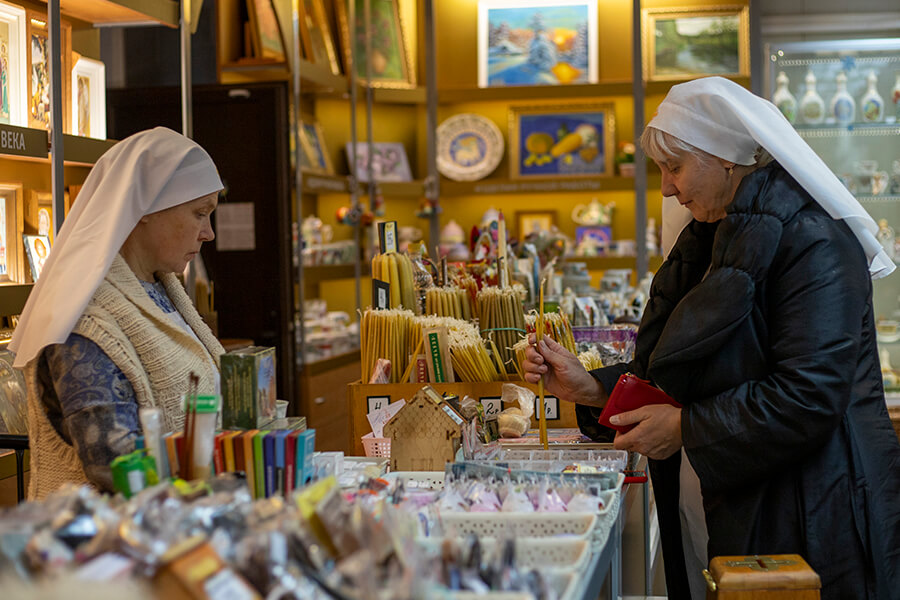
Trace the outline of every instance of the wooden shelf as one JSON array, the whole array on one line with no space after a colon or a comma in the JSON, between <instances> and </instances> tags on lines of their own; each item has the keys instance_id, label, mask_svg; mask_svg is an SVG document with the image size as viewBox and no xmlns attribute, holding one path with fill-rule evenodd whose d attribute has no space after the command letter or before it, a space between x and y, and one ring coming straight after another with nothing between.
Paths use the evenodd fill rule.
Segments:
<instances>
[{"instance_id":1,"label":"wooden shelf","mask_svg":"<svg viewBox=\"0 0 900 600\"><path fill-rule=\"evenodd\" d=\"M599 270L635 268L636 256L607 256L587 257L572 256L564 258L566 263L585 263L588 271L601 271ZM662 256L657 255L649 256L649 270L656 271L663 262Z\"/></svg>"},{"instance_id":2,"label":"wooden shelf","mask_svg":"<svg viewBox=\"0 0 900 600\"><path fill-rule=\"evenodd\" d=\"M92 24L115 25L130 25L155 23L177 28L179 22L179 3L171 0L61 0L60 5L61 13Z\"/></svg>"},{"instance_id":3,"label":"wooden shelf","mask_svg":"<svg viewBox=\"0 0 900 600\"><path fill-rule=\"evenodd\" d=\"M469 182L457 182L442 178L440 191L442 196L455 196L509 194L538 193L617 191L634 190L634 177L625 177L613 176L608 177L574 178L536 178L512 180L495 178ZM660 176L649 176L648 181L648 188L654 189L660 187Z\"/></svg>"},{"instance_id":4,"label":"wooden shelf","mask_svg":"<svg viewBox=\"0 0 900 600\"><path fill-rule=\"evenodd\" d=\"M0 156L16 160L35 160L49 163L51 147L48 142L49 134L46 130L20 127L8 125L0 125ZM116 142L112 140L103 140L64 134L64 161L66 165L93 165L100 156L113 146Z\"/></svg>"},{"instance_id":5,"label":"wooden shelf","mask_svg":"<svg viewBox=\"0 0 900 600\"><path fill-rule=\"evenodd\" d=\"M654 95L663 95L667 94L670 88L675 85L686 82L688 80L674 81L650 81L645 84L645 92L647 96ZM726 78L746 88L750 88L750 77L734 76L726 77ZM628 93L630 96L630 91Z\"/></svg>"},{"instance_id":6,"label":"wooden shelf","mask_svg":"<svg viewBox=\"0 0 900 600\"><path fill-rule=\"evenodd\" d=\"M66 164L81 165L93 165L102 155L117 143L113 140L106 140L63 134L64 160Z\"/></svg>"},{"instance_id":7,"label":"wooden shelf","mask_svg":"<svg viewBox=\"0 0 900 600\"><path fill-rule=\"evenodd\" d=\"M424 196L425 191L424 182L419 180L408 182L382 182L378 184L382 195L386 197L413 197L418 198ZM368 184L362 184L362 190L367 193L368 189Z\"/></svg>"},{"instance_id":8,"label":"wooden shelf","mask_svg":"<svg viewBox=\"0 0 900 600\"><path fill-rule=\"evenodd\" d=\"M536 100L582 98L616 96L630 96L632 91L632 85L629 81L580 85L552 86L511 86L501 87L445 89L438 91L438 102L445 104L465 102L522 100L520 99Z\"/></svg>"},{"instance_id":9,"label":"wooden shelf","mask_svg":"<svg viewBox=\"0 0 900 600\"><path fill-rule=\"evenodd\" d=\"M0 316L16 315L21 313L27 301L29 295L33 287L33 284L0 284Z\"/></svg>"},{"instance_id":10,"label":"wooden shelf","mask_svg":"<svg viewBox=\"0 0 900 600\"><path fill-rule=\"evenodd\" d=\"M342 264L340 265L326 265L304 266L303 270L304 282L307 283L317 284L323 281L327 281L345 279L351 279L355 278L355 264ZM361 265L361 277L367 277L370 273L370 266L365 261Z\"/></svg>"},{"instance_id":11,"label":"wooden shelf","mask_svg":"<svg viewBox=\"0 0 900 600\"><path fill-rule=\"evenodd\" d=\"M353 351L312 362L304 364L304 371L306 375L316 375L348 365L360 362L361 353L359 349Z\"/></svg>"},{"instance_id":12,"label":"wooden shelf","mask_svg":"<svg viewBox=\"0 0 900 600\"><path fill-rule=\"evenodd\" d=\"M349 193L349 184L347 176L343 175L330 175L303 173L303 189L304 193L314 194L327 193Z\"/></svg>"}]
</instances>

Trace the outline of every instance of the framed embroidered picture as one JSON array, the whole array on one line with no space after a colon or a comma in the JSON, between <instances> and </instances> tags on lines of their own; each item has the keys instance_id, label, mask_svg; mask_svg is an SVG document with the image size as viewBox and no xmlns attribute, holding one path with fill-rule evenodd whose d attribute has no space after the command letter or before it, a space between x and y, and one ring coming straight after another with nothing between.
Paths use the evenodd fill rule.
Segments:
<instances>
[{"instance_id":1,"label":"framed embroidered picture","mask_svg":"<svg viewBox=\"0 0 900 600\"><path fill-rule=\"evenodd\" d=\"M327 13L323 4L323 0L303 0L300 18L300 30L305 56L310 62L325 66L335 75L341 75L341 69L336 51Z\"/></svg>"},{"instance_id":2,"label":"framed embroidered picture","mask_svg":"<svg viewBox=\"0 0 900 600\"><path fill-rule=\"evenodd\" d=\"M28 127L50 130L51 103L48 34L46 15L38 12L27 10L27 53L26 62L28 86ZM61 72L63 132L71 133L70 118L71 92L71 26L62 20L60 25L61 45Z\"/></svg>"},{"instance_id":3,"label":"framed embroidered picture","mask_svg":"<svg viewBox=\"0 0 900 600\"><path fill-rule=\"evenodd\" d=\"M509 130L510 178L546 177L586 177L609 176L613 174L615 120L613 114L614 105L598 103L584 104L573 103L541 106L511 106Z\"/></svg>"},{"instance_id":4,"label":"framed embroidered picture","mask_svg":"<svg viewBox=\"0 0 900 600\"><path fill-rule=\"evenodd\" d=\"M598 22L596 0L478 0L478 87L557 85L598 83Z\"/></svg>"},{"instance_id":5,"label":"framed embroidered picture","mask_svg":"<svg viewBox=\"0 0 900 600\"><path fill-rule=\"evenodd\" d=\"M371 87L394 88L414 88L417 83L399 11L398 0L369 0L371 17L371 54L369 54L369 65L361 58L366 56L366 25L364 17L365 0L336 0L334 4L340 33L342 54L346 72L355 67L357 77L364 83L368 80L368 67L371 66ZM349 28L348 1L355 1L356 31L352 36ZM357 59L355 66L351 52L351 36L353 45L353 54Z\"/></svg>"},{"instance_id":6,"label":"framed embroidered picture","mask_svg":"<svg viewBox=\"0 0 900 600\"><path fill-rule=\"evenodd\" d=\"M39 278L44 265L49 256L51 247L49 237L45 235L24 235L23 237L26 254L28 258L33 281L37 281Z\"/></svg>"},{"instance_id":7,"label":"framed embroidered picture","mask_svg":"<svg viewBox=\"0 0 900 600\"><path fill-rule=\"evenodd\" d=\"M372 146L371 163L373 176L376 182L407 182L412 180L411 171L403 143L376 142ZM370 159L368 142L358 142L356 146L356 165L352 166L352 158L351 145L348 141L346 148L348 162L351 166L351 171L360 182L369 182L368 164Z\"/></svg>"},{"instance_id":8,"label":"framed embroidered picture","mask_svg":"<svg viewBox=\"0 0 900 600\"><path fill-rule=\"evenodd\" d=\"M84 57L80 57L73 66L71 86L73 91L72 114L72 129L74 135L102 139L106 139L106 119L105 66L103 62Z\"/></svg>"},{"instance_id":9,"label":"framed embroidered picture","mask_svg":"<svg viewBox=\"0 0 900 600\"><path fill-rule=\"evenodd\" d=\"M28 125L28 108L26 54L26 13L23 8L0 1L0 123L24 127Z\"/></svg>"},{"instance_id":10,"label":"framed embroidered picture","mask_svg":"<svg viewBox=\"0 0 900 600\"><path fill-rule=\"evenodd\" d=\"M646 9L642 11L643 47L643 74L645 80L687 80L709 75L732 76L750 76L749 39L749 8L745 6L705 6L694 8L662 8Z\"/></svg>"},{"instance_id":11,"label":"framed embroidered picture","mask_svg":"<svg viewBox=\"0 0 900 600\"><path fill-rule=\"evenodd\" d=\"M18 283L24 283L24 252L21 235L23 223L23 185L19 183L12 183L0 182L0 281Z\"/></svg>"}]
</instances>

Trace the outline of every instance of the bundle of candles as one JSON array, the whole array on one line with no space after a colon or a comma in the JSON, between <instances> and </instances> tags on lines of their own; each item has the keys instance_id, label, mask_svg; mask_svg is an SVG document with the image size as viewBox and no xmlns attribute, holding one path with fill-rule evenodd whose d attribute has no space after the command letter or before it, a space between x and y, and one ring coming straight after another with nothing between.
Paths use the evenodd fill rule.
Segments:
<instances>
[{"instance_id":1,"label":"bundle of candles","mask_svg":"<svg viewBox=\"0 0 900 600\"><path fill-rule=\"evenodd\" d=\"M421 339L421 332L413 326L415 315L409 310L394 308L395 309L378 310L368 309L363 313L360 325L362 380L367 383L371 377L378 359L390 360L391 367L389 382L394 383L402 381L401 377L406 368L410 349L415 348Z\"/></svg>"},{"instance_id":2,"label":"bundle of candles","mask_svg":"<svg viewBox=\"0 0 900 600\"><path fill-rule=\"evenodd\" d=\"M402 307L418 312L412 263L408 255L396 252L390 251L385 253L376 255L372 259L372 278L386 282L390 285L390 308L396 308Z\"/></svg>"},{"instance_id":3,"label":"bundle of candles","mask_svg":"<svg viewBox=\"0 0 900 600\"><path fill-rule=\"evenodd\" d=\"M496 350L488 352L484 340L480 337L477 327L466 321L447 317L423 316L415 319L414 327L418 327L420 332L435 328L443 327L448 330L449 338L449 348L454 371L458 379L465 382L502 381L507 380L505 369Z\"/></svg>"},{"instance_id":4,"label":"bundle of candles","mask_svg":"<svg viewBox=\"0 0 900 600\"><path fill-rule=\"evenodd\" d=\"M458 319L470 320L472 318L471 305L469 300L468 293L465 289L453 286L448 286L441 288L435 287L427 289L425 300L425 314Z\"/></svg>"},{"instance_id":5,"label":"bundle of candles","mask_svg":"<svg viewBox=\"0 0 900 600\"><path fill-rule=\"evenodd\" d=\"M478 292L477 299L478 312L480 316L481 336L494 343L498 349L508 373L515 372L516 368L514 361L515 356L513 348L519 338L525 335L525 318L522 306L521 296L524 292L524 288L518 284L508 287L485 287Z\"/></svg>"},{"instance_id":6,"label":"bundle of candles","mask_svg":"<svg viewBox=\"0 0 900 600\"><path fill-rule=\"evenodd\" d=\"M576 350L572 328L566 315L560 311L555 313L547 313L543 314L544 324L544 330L543 335L552 339L574 354ZM512 347L516 358L514 364L520 377L524 377L522 364L525 358L525 351L529 344L527 338L522 338ZM525 316L526 328L529 333L537 332L538 314L535 310Z\"/></svg>"},{"instance_id":7,"label":"bundle of candles","mask_svg":"<svg viewBox=\"0 0 900 600\"><path fill-rule=\"evenodd\" d=\"M579 353L577 357L584 367L585 369L589 371L603 367L603 363L602 358L599 352L595 347L591 347L589 350Z\"/></svg>"}]
</instances>

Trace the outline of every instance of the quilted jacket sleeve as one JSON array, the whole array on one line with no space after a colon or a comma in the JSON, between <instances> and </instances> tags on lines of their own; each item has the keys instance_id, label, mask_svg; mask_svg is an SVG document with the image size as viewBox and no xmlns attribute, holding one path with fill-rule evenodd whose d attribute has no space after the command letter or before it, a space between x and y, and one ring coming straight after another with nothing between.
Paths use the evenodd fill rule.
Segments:
<instances>
[{"instance_id":1,"label":"quilted jacket sleeve","mask_svg":"<svg viewBox=\"0 0 900 600\"><path fill-rule=\"evenodd\" d=\"M694 400L682 411L682 443L705 489L720 491L761 479L775 471L792 468L800 458L822 446L840 425L851 398L851 391L858 365L863 328L870 317L871 285L862 251L849 229L821 214L799 214L785 229L780 250L765 281L763 305L767 331L767 376L744 381L713 396Z\"/></svg>"}]
</instances>

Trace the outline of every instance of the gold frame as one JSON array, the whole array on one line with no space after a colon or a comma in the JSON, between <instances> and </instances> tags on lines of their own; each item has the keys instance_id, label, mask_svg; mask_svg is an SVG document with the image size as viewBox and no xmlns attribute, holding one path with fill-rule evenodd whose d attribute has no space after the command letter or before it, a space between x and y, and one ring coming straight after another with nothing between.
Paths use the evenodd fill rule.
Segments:
<instances>
[{"instance_id":1,"label":"gold frame","mask_svg":"<svg viewBox=\"0 0 900 600\"><path fill-rule=\"evenodd\" d=\"M340 76L342 74L334 39L331 30L327 13L322 0L302 0L300 8L302 17L300 21L300 33L306 59L314 64L321 64L320 60L317 59L312 37L310 33L310 26L314 27L321 32L322 39L327 57L327 62L332 74Z\"/></svg>"},{"instance_id":2,"label":"gold frame","mask_svg":"<svg viewBox=\"0 0 900 600\"><path fill-rule=\"evenodd\" d=\"M283 35L279 18L273 0L246 0L250 32L251 46L257 60L270 61L277 63L282 63L286 61L288 53L287 45ZM277 37L281 47L281 52L269 50L270 56L266 56L267 50L263 47L259 16L257 12L259 7L258 4L266 4L271 11L271 15L274 20L275 28L277 32Z\"/></svg>"},{"instance_id":3,"label":"gold frame","mask_svg":"<svg viewBox=\"0 0 900 600\"><path fill-rule=\"evenodd\" d=\"M26 10L26 66L28 127L48 130L50 125L32 117L32 100L34 93L32 89L32 49L31 38L34 33L40 33L45 37L50 37L47 28L47 15L33 10ZM60 29L62 52L61 58L62 107L63 133L71 133L71 105L72 101L71 92L72 55L71 36L71 26L68 22L60 20Z\"/></svg>"},{"instance_id":4,"label":"gold frame","mask_svg":"<svg viewBox=\"0 0 900 600\"><path fill-rule=\"evenodd\" d=\"M24 190L22 184L17 182L0 182L0 194L7 199L6 214L6 263L7 271L6 275L0 275L0 282L25 283L24 258L24 249L22 237L23 221Z\"/></svg>"},{"instance_id":5,"label":"gold frame","mask_svg":"<svg viewBox=\"0 0 900 600\"><path fill-rule=\"evenodd\" d=\"M583 101L575 101L568 103L562 103L558 102L544 105L511 105L509 111L509 179L568 178L586 178L607 177L614 176L615 128L614 103L587 103ZM529 115L579 113L603 113L603 134L602 145L604 154L603 159L603 171L599 173L582 173L570 174L558 173L536 174L521 174L521 160L519 148L520 137L519 132L521 115Z\"/></svg>"},{"instance_id":6,"label":"gold frame","mask_svg":"<svg viewBox=\"0 0 900 600\"><path fill-rule=\"evenodd\" d=\"M645 81L683 81L711 75L717 75L725 77L750 77L749 25L749 7L740 5L726 5L683 8L658 8L642 10L643 77ZM731 17L738 17L738 56L739 66L737 72L707 73L702 72L666 75L656 75L656 39L655 30L657 21L663 18L669 20L673 19L715 17Z\"/></svg>"},{"instance_id":7,"label":"gold frame","mask_svg":"<svg viewBox=\"0 0 900 600\"><path fill-rule=\"evenodd\" d=\"M39 235L39 212L41 208L45 208L49 209L50 223L47 235L52 245L54 241L53 230L53 201L51 192L33 190L29 190L28 201L25 207L23 234L35 235Z\"/></svg>"},{"instance_id":8,"label":"gold frame","mask_svg":"<svg viewBox=\"0 0 900 600\"><path fill-rule=\"evenodd\" d=\"M520 241L525 239L527 233L523 233L524 228L523 224L528 220L549 220L549 227L542 227L541 230L551 231L552 226L557 225L557 211L553 210L524 210L515 212L515 216L516 230L515 235Z\"/></svg>"},{"instance_id":9,"label":"gold frame","mask_svg":"<svg viewBox=\"0 0 900 600\"><path fill-rule=\"evenodd\" d=\"M402 89L411 89L416 87L416 77L410 49L407 42L406 35L399 7L398 0L370 0L374 2L390 2L395 26L399 35L399 46L398 50L401 54L401 65L405 75L405 79L375 79L368 83L365 77L358 77L358 81L364 85L375 88ZM339 30L342 54L346 75L349 77L354 66L351 59L350 44L351 37L349 30L347 1L361 1L359 0L334 0L335 12ZM356 18L358 27L363 21L364 17L361 10L357 10Z\"/></svg>"},{"instance_id":10,"label":"gold frame","mask_svg":"<svg viewBox=\"0 0 900 600\"><path fill-rule=\"evenodd\" d=\"M312 156L313 150L304 125L312 127L315 133L316 143L321 154L324 165L324 169L316 167L301 166L302 171L306 173L333 175L335 174L329 154L328 149L325 143L324 133L318 121L311 119L304 119L300 125L300 142L303 149L307 156Z\"/></svg>"}]
</instances>

